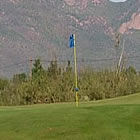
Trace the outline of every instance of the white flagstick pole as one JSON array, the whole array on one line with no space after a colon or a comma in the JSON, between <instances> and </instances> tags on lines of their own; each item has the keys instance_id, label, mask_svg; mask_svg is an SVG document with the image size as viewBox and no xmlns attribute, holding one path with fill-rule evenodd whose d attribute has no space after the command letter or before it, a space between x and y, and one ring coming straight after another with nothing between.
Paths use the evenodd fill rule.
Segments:
<instances>
[{"instance_id":1,"label":"white flagstick pole","mask_svg":"<svg viewBox=\"0 0 140 140\"><path fill-rule=\"evenodd\" d=\"M125 39L123 42L123 46L121 54L119 59L118 68L118 72L120 72L121 66L121 62L123 57L125 44Z\"/></svg>"}]
</instances>

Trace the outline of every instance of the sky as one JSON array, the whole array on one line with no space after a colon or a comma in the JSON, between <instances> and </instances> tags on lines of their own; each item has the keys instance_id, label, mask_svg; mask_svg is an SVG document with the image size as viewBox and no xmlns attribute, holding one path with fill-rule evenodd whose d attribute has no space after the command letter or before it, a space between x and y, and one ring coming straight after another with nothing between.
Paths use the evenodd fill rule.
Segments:
<instances>
[{"instance_id":1,"label":"sky","mask_svg":"<svg viewBox=\"0 0 140 140\"><path fill-rule=\"evenodd\" d=\"M108 1L115 2L126 2L128 0L110 0Z\"/></svg>"}]
</instances>

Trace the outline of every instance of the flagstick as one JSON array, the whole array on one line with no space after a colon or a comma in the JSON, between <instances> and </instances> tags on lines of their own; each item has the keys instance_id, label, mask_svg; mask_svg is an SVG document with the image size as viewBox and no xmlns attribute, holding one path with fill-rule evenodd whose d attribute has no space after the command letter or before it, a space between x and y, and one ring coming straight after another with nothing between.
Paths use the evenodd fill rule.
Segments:
<instances>
[{"instance_id":1,"label":"flagstick","mask_svg":"<svg viewBox=\"0 0 140 140\"><path fill-rule=\"evenodd\" d=\"M77 91L78 87L78 83L77 70L77 61L76 48L76 37L74 33L74 61L75 75L75 85L76 99L76 104L77 108L79 104L78 97L78 89Z\"/></svg>"}]
</instances>

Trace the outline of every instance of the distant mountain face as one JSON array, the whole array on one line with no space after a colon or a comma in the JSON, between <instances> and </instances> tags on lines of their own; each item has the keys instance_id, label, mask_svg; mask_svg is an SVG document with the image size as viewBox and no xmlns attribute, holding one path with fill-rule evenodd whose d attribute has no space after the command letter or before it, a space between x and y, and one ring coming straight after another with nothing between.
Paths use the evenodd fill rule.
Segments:
<instances>
[{"instance_id":1,"label":"distant mountain face","mask_svg":"<svg viewBox=\"0 0 140 140\"><path fill-rule=\"evenodd\" d=\"M71 33L76 33L76 39L78 54L78 59L97 59L112 58L120 55L121 48L118 48L118 50L114 47L116 34L121 33L121 39L126 39L126 46L125 50L126 56L133 55L139 55L140 53L140 0L127 0L127 2L121 3L114 3L107 0L1 0L0 5L0 65L1 69L0 71L1 75L11 74L17 72L21 70L25 71L28 64L23 64L22 69L17 66L10 68L3 68L6 66L15 63L19 63L28 59L38 57L42 59L48 60L55 58L63 60L72 59L72 51L68 47L68 38ZM98 65L107 64L104 62L100 63L92 63L95 67Z\"/></svg>"}]
</instances>

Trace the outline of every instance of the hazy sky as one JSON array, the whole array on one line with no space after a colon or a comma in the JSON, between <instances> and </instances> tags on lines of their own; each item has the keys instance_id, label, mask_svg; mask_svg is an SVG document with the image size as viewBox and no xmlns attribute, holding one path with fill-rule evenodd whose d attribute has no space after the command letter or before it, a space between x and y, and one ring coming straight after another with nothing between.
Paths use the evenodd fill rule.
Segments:
<instances>
[{"instance_id":1,"label":"hazy sky","mask_svg":"<svg viewBox=\"0 0 140 140\"><path fill-rule=\"evenodd\" d=\"M108 1L115 2L126 2L128 0L110 0Z\"/></svg>"}]
</instances>

